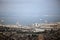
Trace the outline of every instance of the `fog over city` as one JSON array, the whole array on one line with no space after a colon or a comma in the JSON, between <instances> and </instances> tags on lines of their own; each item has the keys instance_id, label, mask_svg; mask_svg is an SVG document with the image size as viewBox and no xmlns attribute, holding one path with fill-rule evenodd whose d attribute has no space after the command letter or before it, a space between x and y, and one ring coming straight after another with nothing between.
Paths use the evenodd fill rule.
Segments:
<instances>
[{"instance_id":1,"label":"fog over city","mask_svg":"<svg viewBox=\"0 0 60 40\"><path fill-rule=\"evenodd\" d=\"M20 24L25 25L36 23L44 23L46 19L48 22L60 22L60 7L59 3L60 5L60 0L0 0L0 21L3 20L5 21L2 23L7 24L14 24L18 21Z\"/></svg>"}]
</instances>

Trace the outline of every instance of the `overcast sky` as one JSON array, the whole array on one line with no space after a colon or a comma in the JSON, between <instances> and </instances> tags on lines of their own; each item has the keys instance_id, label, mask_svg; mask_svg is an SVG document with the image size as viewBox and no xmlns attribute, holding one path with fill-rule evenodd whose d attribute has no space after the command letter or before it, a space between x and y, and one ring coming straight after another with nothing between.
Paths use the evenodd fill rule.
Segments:
<instances>
[{"instance_id":1,"label":"overcast sky","mask_svg":"<svg viewBox=\"0 0 60 40\"><path fill-rule=\"evenodd\" d=\"M40 23L40 20L38 19L43 19L42 22L45 20L47 20L51 22L55 21L53 22L58 21L60 20L60 0L0 0L0 17L4 17L6 19L4 19L6 23L12 23L13 20L14 22L15 23L18 19L20 23L23 24L27 24L36 23L34 22Z\"/></svg>"}]
</instances>

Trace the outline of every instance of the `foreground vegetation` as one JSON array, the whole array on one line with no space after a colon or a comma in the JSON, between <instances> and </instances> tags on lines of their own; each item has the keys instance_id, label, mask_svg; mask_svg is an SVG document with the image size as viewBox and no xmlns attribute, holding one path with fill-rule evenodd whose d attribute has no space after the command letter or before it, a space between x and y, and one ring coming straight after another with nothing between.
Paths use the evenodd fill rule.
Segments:
<instances>
[{"instance_id":1,"label":"foreground vegetation","mask_svg":"<svg viewBox=\"0 0 60 40\"><path fill-rule=\"evenodd\" d=\"M35 33L37 34L32 33L34 34L27 34L25 33L21 34L23 33L11 32L0 32L0 40L40 40L38 38L40 34ZM41 34L43 35L43 39L41 40L60 40L60 29L56 30L52 30L48 31L46 30L42 33Z\"/></svg>"}]
</instances>

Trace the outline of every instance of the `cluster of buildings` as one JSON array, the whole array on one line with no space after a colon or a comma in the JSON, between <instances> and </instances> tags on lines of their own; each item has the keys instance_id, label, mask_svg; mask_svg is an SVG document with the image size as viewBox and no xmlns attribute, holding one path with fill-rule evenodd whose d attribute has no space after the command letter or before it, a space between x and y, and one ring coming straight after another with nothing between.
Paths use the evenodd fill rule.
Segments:
<instances>
[{"instance_id":1,"label":"cluster of buildings","mask_svg":"<svg viewBox=\"0 0 60 40\"><path fill-rule=\"evenodd\" d=\"M18 23L15 25L6 25L0 24L0 27L4 27L15 28L19 29L25 32L26 31L28 31L39 32L47 30L56 29L60 28L60 22L55 22L57 23L43 23L39 24L37 23L27 26L23 26Z\"/></svg>"}]
</instances>

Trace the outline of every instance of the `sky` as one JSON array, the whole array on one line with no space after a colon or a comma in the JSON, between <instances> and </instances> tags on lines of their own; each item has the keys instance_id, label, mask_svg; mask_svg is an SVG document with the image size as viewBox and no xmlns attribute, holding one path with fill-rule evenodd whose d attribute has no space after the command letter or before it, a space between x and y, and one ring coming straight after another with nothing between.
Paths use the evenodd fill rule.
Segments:
<instances>
[{"instance_id":1,"label":"sky","mask_svg":"<svg viewBox=\"0 0 60 40\"><path fill-rule=\"evenodd\" d=\"M60 20L60 0L0 0L0 21L3 20L5 21L2 23L6 24L14 24L18 21L20 24L25 25L36 23L44 23L46 19L48 22L59 22ZM41 19L43 20L40 20ZM1 23L3 22L0 22Z\"/></svg>"}]
</instances>

